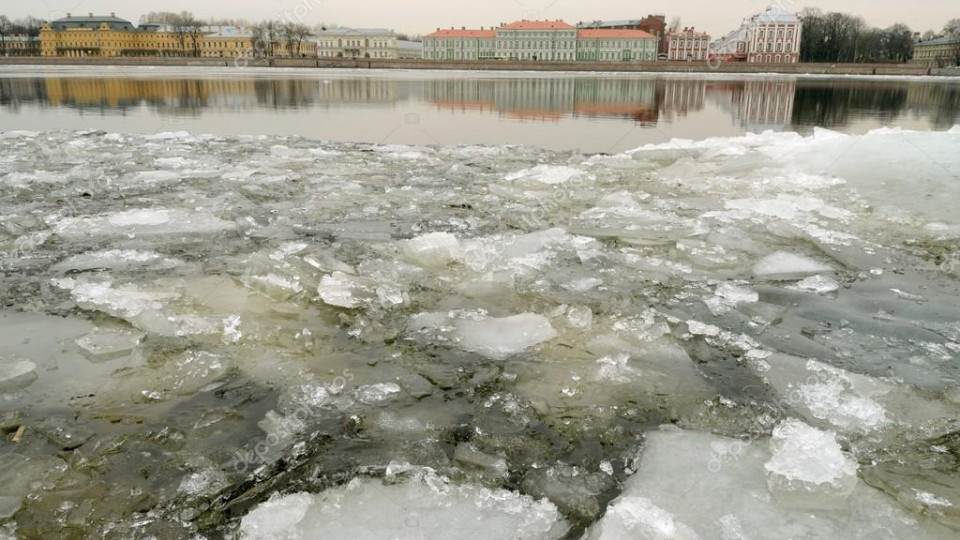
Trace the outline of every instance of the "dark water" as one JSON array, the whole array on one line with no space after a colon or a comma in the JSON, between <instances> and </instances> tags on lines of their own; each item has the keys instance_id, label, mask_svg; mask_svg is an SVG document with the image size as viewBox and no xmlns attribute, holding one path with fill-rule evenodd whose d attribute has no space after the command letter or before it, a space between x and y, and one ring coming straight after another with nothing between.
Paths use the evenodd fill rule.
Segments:
<instances>
[{"instance_id":1,"label":"dark water","mask_svg":"<svg viewBox=\"0 0 960 540\"><path fill-rule=\"evenodd\" d=\"M960 80L754 76L710 76L522 74L423 72L320 71L189 68L23 68L0 69L0 130L93 129L126 132L188 131L196 133L296 135L334 141L415 144L522 144L554 149L578 149L591 152L618 151L677 137L695 139L773 130L809 133L816 126L858 134L880 126L944 130L960 122Z\"/></svg>"}]
</instances>

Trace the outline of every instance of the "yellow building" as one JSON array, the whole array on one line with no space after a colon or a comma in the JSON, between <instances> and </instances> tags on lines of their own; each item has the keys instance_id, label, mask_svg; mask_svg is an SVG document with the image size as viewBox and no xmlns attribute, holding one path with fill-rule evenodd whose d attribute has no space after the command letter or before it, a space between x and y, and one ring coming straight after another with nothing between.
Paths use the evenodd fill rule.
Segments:
<instances>
[{"instance_id":1,"label":"yellow building","mask_svg":"<svg viewBox=\"0 0 960 540\"><path fill-rule=\"evenodd\" d=\"M247 58L259 56L254 49L253 33L247 28L228 26L202 27L194 34L180 31L169 25L143 24L138 27L112 14L108 16L70 16L42 24L40 35L42 57L137 57L141 56L162 57ZM300 43L274 42L269 48L270 56L285 56L316 57L316 43L307 40Z\"/></svg>"}]
</instances>

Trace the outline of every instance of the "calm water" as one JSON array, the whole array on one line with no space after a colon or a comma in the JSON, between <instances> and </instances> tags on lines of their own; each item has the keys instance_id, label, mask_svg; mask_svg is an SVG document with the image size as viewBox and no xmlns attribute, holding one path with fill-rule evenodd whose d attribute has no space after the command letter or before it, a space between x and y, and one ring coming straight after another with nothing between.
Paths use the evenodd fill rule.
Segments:
<instances>
[{"instance_id":1,"label":"calm water","mask_svg":"<svg viewBox=\"0 0 960 540\"><path fill-rule=\"evenodd\" d=\"M960 122L960 79L921 80L783 77L597 75L422 72L320 71L189 68L22 68L0 69L0 130L90 129L146 133L184 130L197 133L299 135L317 139L356 142L420 144L522 144L554 149L578 149L592 152L619 151L676 137L697 139L771 130L810 132L815 125L858 134L880 126L943 130Z\"/></svg>"}]
</instances>

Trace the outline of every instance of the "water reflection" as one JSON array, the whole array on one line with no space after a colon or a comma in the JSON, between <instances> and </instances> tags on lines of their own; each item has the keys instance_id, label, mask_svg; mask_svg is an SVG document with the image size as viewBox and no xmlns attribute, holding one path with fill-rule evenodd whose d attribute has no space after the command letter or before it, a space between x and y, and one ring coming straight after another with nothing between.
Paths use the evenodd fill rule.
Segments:
<instances>
[{"instance_id":1,"label":"water reflection","mask_svg":"<svg viewBox=\"0 0 960 540\"><path fill-rule=\"evenodd\" d=\"M704 79L556 78L463 78L416 80L389 78L275 79L242 78L174 79L53 77L49 78L0 78L0 104L12 113L27 107L72 109L85 113L120 116L144 107L161 116L200 117L207 111L244 113L255 109L282 110L395 107L412 103L431 107L437 111L500 116L511 120L555 122L571 118L599 118L627 120L645 128L675 122L712 106L726 112L743 131L802 129L817 126L839 129L864 118L891 124L906 116L928 116L934 127L946 129L960 121L960 84L921 82L830 81L783 79L714 80Z\"/></svg>"}]
</instances>

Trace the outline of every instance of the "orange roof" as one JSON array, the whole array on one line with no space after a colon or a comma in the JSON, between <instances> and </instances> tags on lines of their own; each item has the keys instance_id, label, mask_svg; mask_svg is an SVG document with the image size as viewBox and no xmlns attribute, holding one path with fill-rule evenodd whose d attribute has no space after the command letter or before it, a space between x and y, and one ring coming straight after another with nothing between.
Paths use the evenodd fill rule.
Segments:
<instances>
[{"instance_id":1,"label":"orange roof","mask_svg":"<svg viewBox=\"0 0 960 540\"><path fill-rule=\"evenodd\" d=\"M503 29L509 30L550 29L573 29L574 27L565 22L560 20L554 21L531 21L524 20L520 21L516 21L501 27Z\"/></svg>"},{"instance_id":2,"label":"orange roof","mask_svg":"<svg viewBox=\"0 0 960 540\"><path fill-rule=\"evenodd\" d=\"M469 38L496 38L495 30L467 30L461 29L459 30L451 29L449 30L440 30L424 36L427 38L462 37Z\"/></svg>"},{"instance_id":3,"label":"orange roof","mask_svg":"<svg viewBox=\"0 0 960 540\"><path fill-rule=\"evenodd\" d=\"M624 30L602 29L583 29L578 32L578 37L583 38L597 38L612 39L616 38L625 39L656 39L653 35L641 30Z\"/></svg>"}]
</instances>

